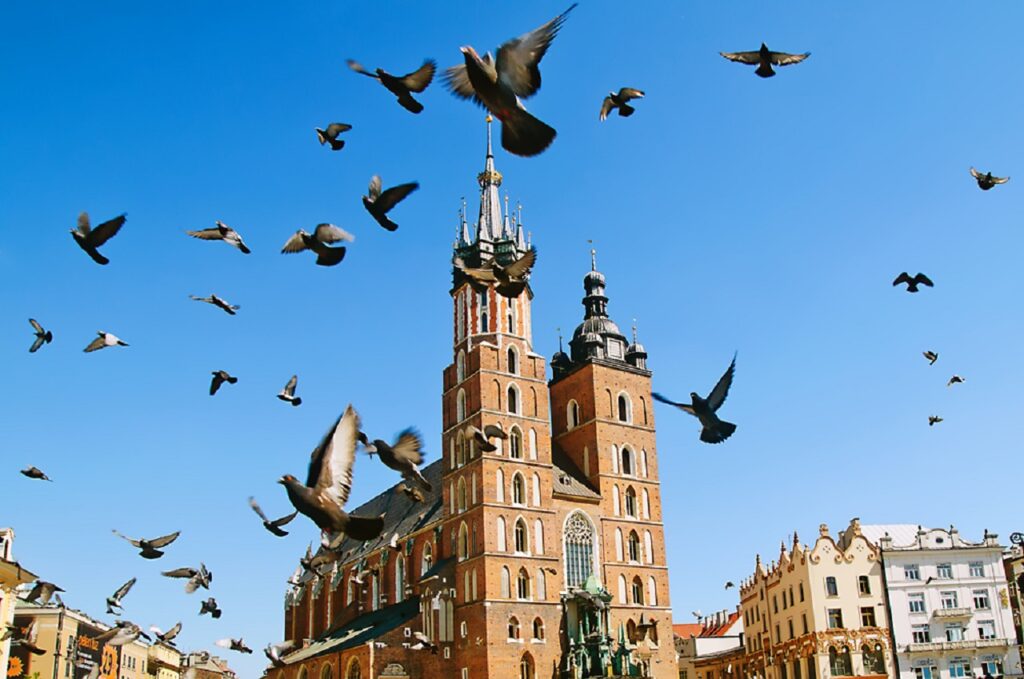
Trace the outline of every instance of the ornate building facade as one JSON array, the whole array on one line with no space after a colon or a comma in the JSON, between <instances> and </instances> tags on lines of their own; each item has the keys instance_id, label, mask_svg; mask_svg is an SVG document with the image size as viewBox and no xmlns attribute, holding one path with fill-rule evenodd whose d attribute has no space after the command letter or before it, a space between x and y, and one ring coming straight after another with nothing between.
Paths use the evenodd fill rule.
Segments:
<instances>
[{"instance_id":1,"label":"ornate building facade","mask_svg":"<svg viewBox=\"0 0 1024 679\"><path fill-rule=\"evenodd\" d=\"M611 676L676 677L664 533L647 353L635 340L629 343L607 313L606 281L593 262L584 279L584 319L574 333L568 355L561 350L552 358L552 379L532 342L532 288L511 299L475 286L453 267L452 361L443 371L442 458L422 470L434 488L419 504L392 487L352 513L367 515L385 513L386 528L379 541L341 544L342 559L322 575L300 571L285 600L285 635L301 647L284 658L285 666L271 671L271 679L363 679L367 677L572 678ZM520 216L502 208L499 191L503 178L494 166L489 121L485 168L478 176L481 206L473 234L463 213L453 254L473 268L494 260L503 265L525 254L530 248ZM494 438L495 451L484 450L467 427L483 428L498 425L508 438ZM427 636L438 651L418 650L417 633Z\"/></svg>"}]
</instances>

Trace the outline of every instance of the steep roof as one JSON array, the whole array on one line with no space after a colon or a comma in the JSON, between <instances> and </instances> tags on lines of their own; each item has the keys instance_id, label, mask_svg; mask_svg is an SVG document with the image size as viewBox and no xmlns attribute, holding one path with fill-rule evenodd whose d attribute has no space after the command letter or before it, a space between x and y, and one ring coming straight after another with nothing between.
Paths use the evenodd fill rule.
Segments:
<instances>
[{"instance_id":1,"label":"steep roof","mask_svg":"<svg viewBox=\"0 0 1024 679\"><path fill-rule=\"evenodd\" d=\"M416 596L393 605L363 614L337 629L316 639L307 647L286 656L283 660L287 665L301 662L324 654L337 652L363 644L368 641L378 639L383 635L419 615L419 606L420 598Z\"/></svg>"},{"instance_id":2,"label":"steep roof","mask_svg":"<svg viewBox=\"0 0 1024 679\"><path fill-rule=\"evenodd\" d=\"M672 629L675 636L682 638L696 637L700 636L704 626L700 623L676 623L672 625Z\"/></svg>"},{"instance_id":3,"label":"steep roof","mask_svg":"<svg viewBox=\"0 0 1024 679\"><path fill-rule=\"evenodd\" d=\"M553 492L564 495L600 500L601 496L596 490L591 487L584 475L575 464L556 444L552 446L552 458L554 479L553 480Z\"/></svg>"}]
</instances>

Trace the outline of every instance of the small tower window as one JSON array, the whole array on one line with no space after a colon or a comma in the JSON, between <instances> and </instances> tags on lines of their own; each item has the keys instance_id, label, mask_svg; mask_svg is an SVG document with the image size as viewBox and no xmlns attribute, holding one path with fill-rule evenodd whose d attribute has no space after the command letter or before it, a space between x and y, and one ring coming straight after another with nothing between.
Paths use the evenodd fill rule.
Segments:
<instances>
[{"instance_id":1,"label":"small tower window","mask_svg":"<svg viewBox=\"0 0 1024 679\"><path fill-rule=\"evenodd\" d=\"M461 388L457 393L456 416L457 421L460 422L466 418L466 392Z\"/></svg>"},{"instance_id":2,"label":"small tower window","mask_svg":"<svg viewBox=\"0 0 1024 679\"><path fill-rule=\"evenodd\" d=\"M637 605L644 605L644 591L642 582L638 576L635 576L632 582L632 602Z\"/></svg>"},{"instance_id":3,"label":"small tower window","mask_svg":"<svg viewBox=\"0 0 1024 679\"><path fill-rule=\"evenodd\" d=\"M515 346L509 346L507 353L507 360L508 372L514 374L518 374L519 370L518 363L518 354Z\"/></svg>"},{"instance_id":4,"label":"small tower window","mask_svg":"<svg viewBox=\"0 0 1024 679\"><path fill-rule=\"evenodd\" d=\"M640 542L639 537L635 531L631 531L628 537L628 560L632 562L640 562Z\"/></svg>"},{"instance_id":5,"label":"small tower window","mask_svg":"<svg viewBox=\"0 0 1024 679\"><path fill-rule=\"evenodd\" d=\"M517 579L517 597L522 600L528 600L530 597L530 579L526 569L520 569Z\"/></svg>"},{"instance_id":6,"label":"small tower window","mask_svg":"<svg viewBox=\"0 0 1024 679\"><path fill-rule=\"evenodd\" d=\"M635 491L630 485L625 492L625 514L632 518L637 518L637 500Z\"/></svg>"},{"instance_id":7,"label":"small tower window","mask_svg":"<svg viewBox=\"0 0 1024 679\"><path fill-rule=\"evenodd\" d=\"M517 473L513 476L512 483L512 503L518 505L526 505L526 497L525 482L521 474Z\"/></svg>"},{"instance_id":8,"label":"small tower window","mask_svg":"<svg viewBox=\"0 0 1024 679\"><path fill-rule=\"evenodd\" d=\"M574 400L570 400L567 406L567 430L571 430L580 425L580 409L578 403Z\"/></svg>"},{"instance_id":9,"label":"small tower window","mask_svg":"<svg viewBox=\"0 0 1024 679\"><path fill-rule=\"evenodd\" d=\"M457 509L459 513L464 512L467 508L467 493L466 484L464 478L459 478L457 486Z\"/></svg>"},{"instance_id":10,"label":"small tower window","mask_svg":"<svg viewBox=\"0 0 1024 679\"><path fill-rule=\"evenodd\" d=\"M485 333L489 331L488 297L487 289L480 292L479 306L480 322L480 326L481 332Z\"/></svg>"},{"instance_id":11,"label":"small tower window","mask_svg":"<svg viewBox=\"0 0 1024 679\"><path fill-rule=\"evenodd\" d=\"M516 328L516 299L509 299L507 302L507 315L506 319L507 323L507 332L513 335L517 335Z\"/></svg>"},{"instance_id":12,"label":"small tower window","mask_svg":"<svg viewBox=\"0 0 1024 679\"><path fill-rule=\"evenodd\" d=\"M460 525L458 534L457 551L458 560L461 561L467 559L469 552L469 535L467 526L463 521Z\"/></svg>"},{"instance_id":13,"label":"small tower window","mask_svg":"<svg viewBox=\"0 0 1024 679\"><path fill-rule=\"evenodd\" d=\"M519 414L519 393L517 387L514 385L509 385L507 392L507 400L508 412L512 414Z\"/></svg>"},{"instance_id":14,"label":"small tower window","mask_svg":"<svg viewBox=\"0 0 1024 679\"><path fill-rule=\"evenodd\" d=\"M629 476L634 475L633 458L632 452L628 447L623 447L621 451L621 474Z\"/></svg>"},{"instance_id":15,"label":"small tower window","mask_svg":"<svg viewBox=\"0 0 1024 679\"><path fill-rule=\"evenodd\" d=\"M456 358L456 374L457 382L462 382L465 378L465 351L460 350Z\"/></svg>"},{"instance_id":16,"label":"small tower window","mask_svg":"<svg viewBox=\"0 0 1024 679\"><path fill-rule=\"evenodd\" d=\"M544 623L540 617L534 619L533 626L533 638L540 641L544 640Z\"/></svg>"},{"instance_id":17,"label":"small tower window","mask_svg":"<svg viewBox=\"0 0 1024 679\"><path fill-rule=\"evenodd\" d=\"M522 459L522 435L521 430L517 427L513 427L509 433L509 454L511 459Z\"/></svg>"},{"instance_id":18,"label":"small tower window","mask_svg":"<svg viewBox=\"0 0 1024 679\"><path fill-rule=\"evenodd\" d=\"M520 625L517 618L513 616L509 619L508 626L508 639L520 639Z\"/></svg>"},{"instance_id":19,"label":"small tower window","mask_svg":"<svg viewBox=\"0 0 1024 679\"><path fill-rule=\"evenodd\" d=\"M619 394L617 401L618 420L627 423L631 421L630 405L629 400L626 394Z\"/></svg>"},{"instance_id":20,"label":"small tower window","mask_svg":"<svg viewBox=\"0 0 1024 679\"><path fill-rule=\"evenodd\" d=\"M519 553L529 553L528 530L524 520L521 518L517 520L514 529L514 537L515 551Z\"/></svg>"}]
</instances>

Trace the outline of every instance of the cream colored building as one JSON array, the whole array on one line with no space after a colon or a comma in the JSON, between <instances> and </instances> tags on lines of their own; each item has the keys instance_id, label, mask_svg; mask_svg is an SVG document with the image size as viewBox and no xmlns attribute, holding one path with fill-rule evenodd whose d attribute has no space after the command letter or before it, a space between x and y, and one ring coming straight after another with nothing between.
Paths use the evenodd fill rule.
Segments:
<instances>
[{"instance_id":1,"label":"cream colored building","mask_svg":"<svg viewBox=\"0 0 1024 679\"><path fill-rule=\"evenodd\" d=\"M148 650L148 674L156 679L178 679L181 675L182 653L169 644L157 642L150 646Z\"/></svg>"},{"instance_id":2,"label":"cream colored building","mask_svg":"<svg viewBox=\"0 0 1024 679\"><path fill-rule=\"evenodd\" d=\"M1024 644L1024 593L1024 548L1020 545L1014 545L1009 552L1004 555L1004 567L1008 583L1008 590L1013 622L1017 639L1018 645Z\"/></svg>"},{"instance_id":3,"label":"cream colored building","mask_svg":"<svg viewBox=\"0 0 1024 679\"><path fill-rule=\"evenodd\" d=\"M740 592L746 654L745 675L751 679L824 679L842 676L893 676L892 647L886 621L884 590L879 549L862 535L858 520L854 519L839 542L831 536L827 525L822 524L813 547L801 544L795 533L791 545L782 544L777 560L766 566L757 555L754 574L741 584Z\"/></svg>"},{"instance_id":4,"label":"cream colored building","mask_svg":"<svg viewBox=\"0 0 1024 679\"><path fill-rule=\"evenodd\" d=\"M17 588L21 585L34 581L38 577L24 568L14 559L13 552L14 531L10 528L0 528L0 632L7 629L8 625L13 625L17 598ZM0 642L0 678L6 678L8 674L11 638Z\"/></svg>"}]
</instances>

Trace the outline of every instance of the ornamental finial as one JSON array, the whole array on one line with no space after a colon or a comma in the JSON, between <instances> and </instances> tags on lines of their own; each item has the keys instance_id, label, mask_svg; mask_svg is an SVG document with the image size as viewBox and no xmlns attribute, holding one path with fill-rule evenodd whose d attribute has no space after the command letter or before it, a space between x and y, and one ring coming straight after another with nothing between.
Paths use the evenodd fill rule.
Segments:
<instances>
[{"instance_id":1,"label":"ornamental finial","mask_svg":"<svg viewBox=\"0 0 1024 679\"><path fill-rule=\"evenodd\" d=\"M632 327L632 336L633 344L636 345L637 343L637 319L634 317Z\"/></svg>"},{"instance_id":2,"label":"ornamental finial","mask_svg":"<svg viewBox=\"0 0 1024 679\"><path fill-rule=\"evenodd\" d=\"M563 338L560 327L557 327L556 330L558 334L559 344L559 352L563 352Z\"/></svg>"}]
</instances>

